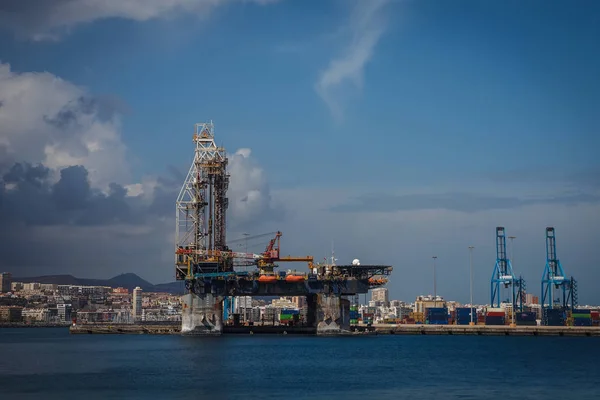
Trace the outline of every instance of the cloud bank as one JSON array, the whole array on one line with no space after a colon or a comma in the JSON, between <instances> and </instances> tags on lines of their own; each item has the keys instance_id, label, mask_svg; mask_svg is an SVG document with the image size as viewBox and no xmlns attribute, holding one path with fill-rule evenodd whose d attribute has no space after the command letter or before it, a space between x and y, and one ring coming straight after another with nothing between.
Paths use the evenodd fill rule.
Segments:
<instances>
[{"instance_id":1,"label":"cloud bank","mask_svg":"<svg viewBox=\"0 0 600 400\"><path fill-rule=\"evenodd\" d=\"M358 0L349 19L345 34L347 42L342 52L330 61L326 69L321 72L315 87L316 91L328 106L335 120L340 121L343 117L343 107L341 103L342 92L347 85L351 84L360 89L363 83L364 68L372 57L376 46L385 30L384 10L389 0Z\"/></svg>"},{"instance_id":2,"label":"cloud bank","mask_svg":"<svg viewBox=\"0 0 600 400\"><path fill-rule=\"evenodd\" d=\"M0 25L6 26L19 35L36 41L51 40L57 40L75 26L107 18L119 18L137 21L145 21L156 18L167 18L190 13L205 16L212 10L220 6L237 3L254 3L260 5L265 5L278 2L280 0L121 0L115 1L93 0L4 0L0 5Z\"/></svg>"},{"instance_id":3,"label":"cloud bank","mask_svg":"<svg viewBox=\"0 0 600 400\"><path fill-rule=\"evenodd\" d=\"M164 281L172 277L175 201L185 176L175 167L165 165L166 171L162 176L145 176L137 180L131 174L127 156L128 150L122 139L120 121L126 109L117 99L95 96L86 90L49 73L20 73L12 71L9 64L0 64L0 268L19 276L58 273L72 273L79 276L103 278L132 270L151 280ZM246 226L257 225L275 218L280 210L273 204L265 172L251 156L251 149L242 149L231 155L229 169L232 177L228 194L230 201L228 224L231 229L243 230ZM191 148L181 150L187 154L193 152Z\"/></svg>"}]
</instances>

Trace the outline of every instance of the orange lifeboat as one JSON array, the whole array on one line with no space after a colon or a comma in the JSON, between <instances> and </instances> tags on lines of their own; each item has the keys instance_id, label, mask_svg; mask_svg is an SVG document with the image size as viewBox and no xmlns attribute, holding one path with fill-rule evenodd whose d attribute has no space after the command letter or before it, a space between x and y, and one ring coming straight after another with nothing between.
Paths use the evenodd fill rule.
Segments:
<instances>
[{"instance_id":1,"label":"orange lifeboat","mask_svg":"<svg viewBox=\"0 0 600 400\"><path fill-rule=\"evenodd\" d=\"M272 283L277 281L277 277L273 275L261 275L258 279L259 282L268 283Z\"/></svg>"},{"instance_id":2,"label":"orange lifeboat","mask_svg":"<svg viewBox=\"0 0 600 400\"><path fill-rule=\"evenodd\" d=\"M381 279L373 278L369 278L368 282L369 282L370 285L383 285L388 282L386 278L379 278Z\"/></svg>"},{"instance_id":3,"label":"orange lifeboat","mask_svg":"<svg viewBox=\"0 0 600 400\"><path fill-rule=\"evenodd\" d=\"M288 282L300 282L305 280L305 277L302 275L287 275L285 279L287 283Z\"/></svg>"}]
</instances>

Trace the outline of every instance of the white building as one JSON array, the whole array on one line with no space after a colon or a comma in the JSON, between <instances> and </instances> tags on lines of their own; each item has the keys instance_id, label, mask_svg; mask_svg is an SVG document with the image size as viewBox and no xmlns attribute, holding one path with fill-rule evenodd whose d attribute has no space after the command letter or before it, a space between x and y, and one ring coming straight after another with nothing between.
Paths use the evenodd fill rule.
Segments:
<instances>
[{"instance_id":1,"label":"white building","mask_svg":"<svg viewBox=\"0 0 600 400\"><path fill-rule=\"evenodd\" d=\"M135 320L141 320L142 318L142 290L138 285L133 291L133 297L132 301L133 311L133 315Z\"/></svg>"},{"instance_id":2,"label":"white building","mask_svg":"<svg viewBox=\"0 0 600 400\"><path fill-rule=\"evenodd\" d=\"M389 298L388 289L386 288L377 288L372 290L372 295L371 300L375 302L381 302L383 306L388 306L389 304Z\"/></svg>"}]
</instances>

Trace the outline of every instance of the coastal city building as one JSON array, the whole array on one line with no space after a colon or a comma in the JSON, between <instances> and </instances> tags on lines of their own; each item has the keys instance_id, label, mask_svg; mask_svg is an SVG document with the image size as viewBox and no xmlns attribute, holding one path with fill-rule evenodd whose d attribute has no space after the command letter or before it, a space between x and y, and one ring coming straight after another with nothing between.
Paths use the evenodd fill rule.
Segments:
<instances>
[{"instance_id":1,"label":"coastal city building","mask_svg":"<svg viewBox=\"0 0 600 400\"><path fill-rule=\"evenodd\" d=\"M0 273L0 292L5 293L7 293L11 291L11 285L12 281L11 277L12 277L11 273L7 272L4 272Z\"/></svg>"},{"instance_id":2,"label":"coastal city building","mask_svg":"<svg viewBox=\"0 0 600 400\"><path fill-rule=\"evenodd\" d=\"M143 302L142 297L142 290L138 285L133 291L133 315L135 320L141 320L142 318L142 306Z\"/></svg>"},{"instance_id":3,"label":"coastal city building","mask_svg":"<svg viewBox=\"0 0 600 400\"><path fill-rule=\"evenodd\" d=\"M372 301L376 302L380 302L382 306L388 306L389 304L389 298L388 289L386 288L377 288L372 290Z\"/></svg>"}]
</instances>

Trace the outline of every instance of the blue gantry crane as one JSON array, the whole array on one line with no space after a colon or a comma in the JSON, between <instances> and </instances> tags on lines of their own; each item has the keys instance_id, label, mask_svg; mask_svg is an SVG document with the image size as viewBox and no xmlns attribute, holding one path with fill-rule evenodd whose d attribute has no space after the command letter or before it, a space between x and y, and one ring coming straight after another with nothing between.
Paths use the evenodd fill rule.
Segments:
<instances>
[{"instance_id":1,"label":"blue gantry crane","mask_svg":"<svg viewBox=\"0 0 600 400\"><path fill-rule=\"evenodd\" d=\"M573 277L566 278L562 265L556 254L555 231L553 227L546 227L546 251L547 257L544 271L541 282L542 286L542 291L541 304L543 309L561 308L565 311L570 310L577 306L577 283ZM558 293L558 298L553 298L555 289Z\"/></svg>"},{"instance_id":2,"label":"blue gantry crane","mask_svg":"<svg viewBox=\"0 0 600 400\"><path fill-rule=\"evenodd\" d=\"M512 264L507 255L506 248L506 236L504 227L496 227L496 242L497 258L491 280L491 307L500 307L501 301L501 289L502 285L506 288L510 288L512 296L509 300L514 310L522 311L525 295L525 280L521 277L517 278L513 271Z\"/></svg>"}]
</instances>

